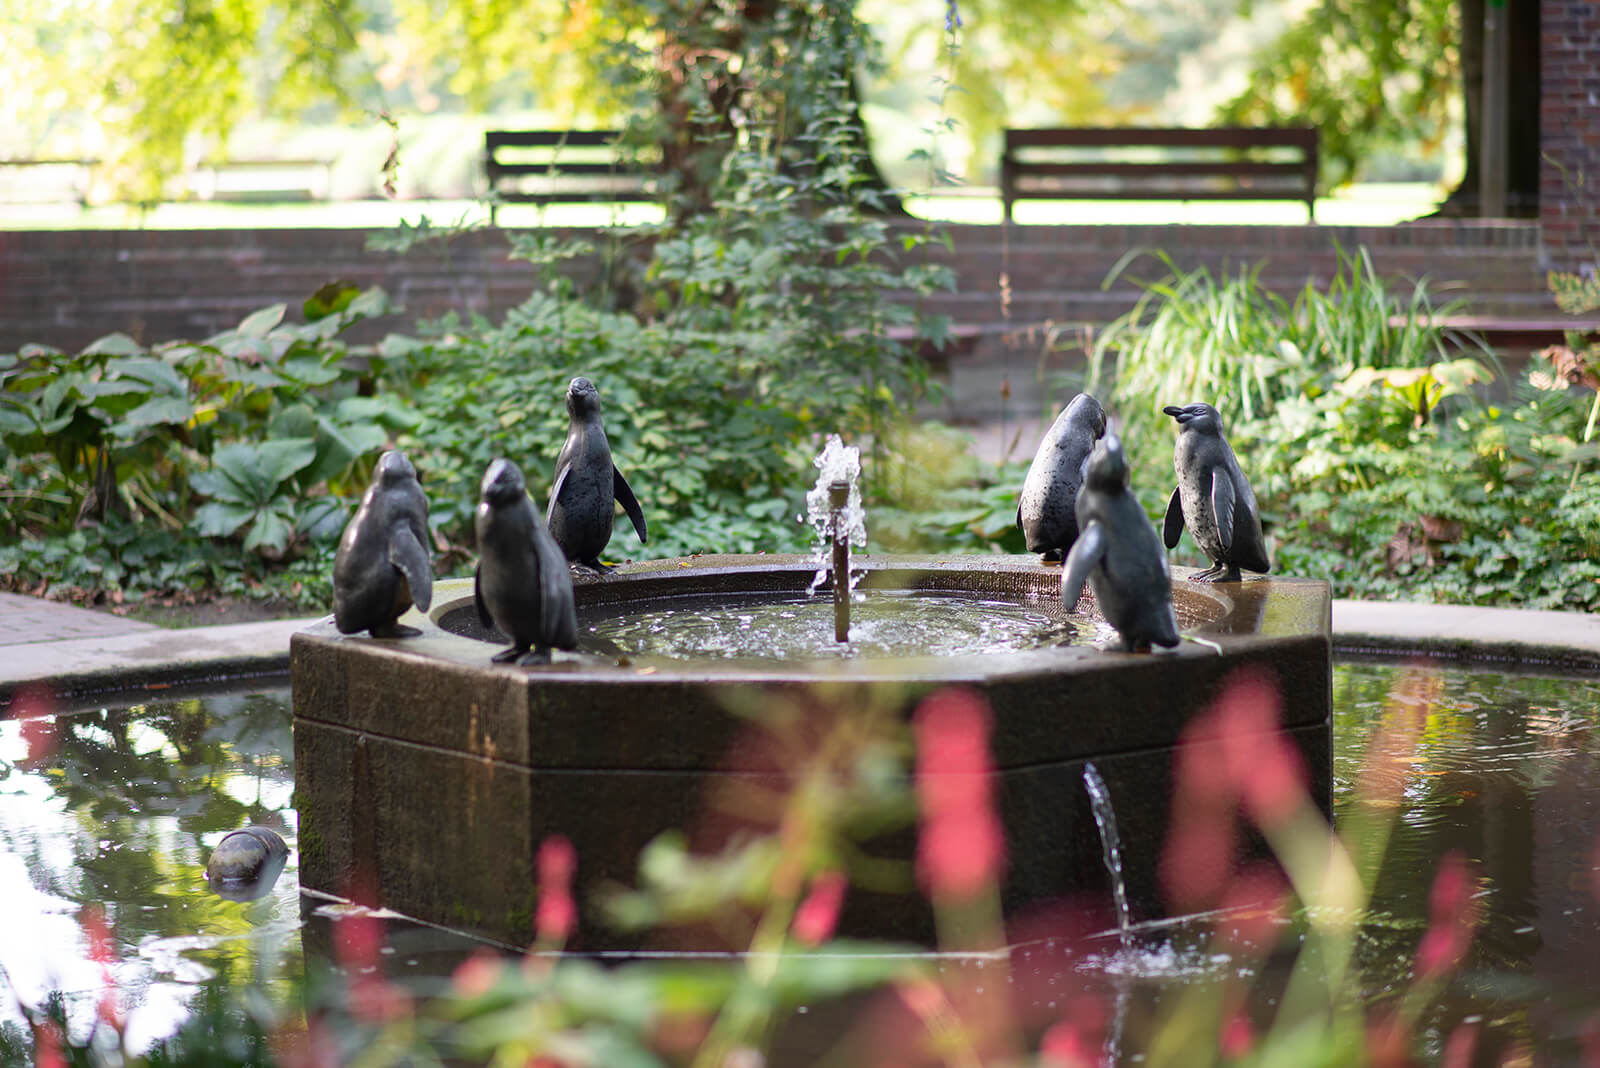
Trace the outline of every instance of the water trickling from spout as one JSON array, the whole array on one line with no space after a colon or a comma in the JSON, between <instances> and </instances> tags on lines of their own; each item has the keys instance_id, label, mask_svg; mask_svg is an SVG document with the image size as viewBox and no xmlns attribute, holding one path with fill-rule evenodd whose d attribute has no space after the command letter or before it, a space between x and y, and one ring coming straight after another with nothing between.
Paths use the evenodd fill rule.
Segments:
<instances>
[{"instance_id":1,"label":"water trickling from spout","mask_svg":"<svg viewBox=\"0 0 1600 1068\"><path fill-rule=\"evenodd\" d=\"M807 512L804 518L817 533L818 546L814 556L818 569L808 589L812 594L827 581L832 570L834 545L841 542L846 546L866 547L866 526L859 485L861 471L859 449L854 446L845 446L838 435L830 435L813 464L820 470L814 488L807 493ZM830 499L831 486L839 481L848 484L847 498L842 508L835 508ZM852 594L862 573L847 570L847 584L843 588Z\"/></svg>"},{"instance_id":2,"label":"water trickling from spout","mask_svg":"<svg viewBox=\"0 0 1600 1068\"><path fill-rule=\"evenodd\" d=\"M1114 811L1106 785L1092 761L1084 766L1083 777L1101 839L1104 862L1109 875L1116 909L1120 944L1124 950L1129 947L1131 936L1131 916L1124 877L1119 834Z\"/></svg>"},{"instance_id":3,"label":"water trickling from spout","mask_svg":"<svg viewBox=\"0 0 1600 1068\"><path fill-rule=\"evenodd\" d=\"M850 484L842 479L829 484L830 522L830 537L832 544L832 568L833 572L835 641L841 643L849 642L850 616L850 538L843 513L848 503ZM846 581L841 581L839 576L846 576Z\"/></svg>"},{"instance_id":4,"label":"water trickling from spout","mask_svg":"<svg viewBox=\"0 0 1600 1068\"><path fill-rule=\"evenodd\" d=\"M1083 773L1084 783L1100 835L1104 862L1109 875L1117 916L1120 951L1124 958L1130 953L1132 941L1131 916L1124 877L1118 829L1108 790L1093 762L1086 762ZM1113 1019L1106 1035L1105 1063L1114 1064L1120 1061L1120 1044L1130 991L1125 980L1120 983Z\"/></svg>"}]
</instances>

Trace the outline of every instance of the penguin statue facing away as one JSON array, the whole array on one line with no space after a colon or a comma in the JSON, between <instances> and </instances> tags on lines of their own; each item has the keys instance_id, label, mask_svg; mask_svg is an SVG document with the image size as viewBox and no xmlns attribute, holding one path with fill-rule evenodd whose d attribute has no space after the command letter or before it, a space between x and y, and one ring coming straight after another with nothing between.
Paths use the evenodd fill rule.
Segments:
<instances>
[{"instance_id":1,"label":"penguin statue facing away","mask_svg":"<svg viewBox=\"0 0 1600 1068\"><path fill-rule=\"evenodd\" d=\"M1129 470L1120 439L1114 432L1107 432L1096 444L1089 458L1086 478L1075 505L1079 533L1064 563L1061 592L1064 610L1074 612L1086 581L1091 588L1102 616L1119 632L1125 651L1148 651L1153 643L1171 648L1180 641L1173 609L1170 574L1165 553L1154 528L1128 484Z\"/></svg>"},{"instance_id":2,"label":"penguin statue facing away","mask_svg":"<svg viewBox=\"0 0 1600 1068\"><path fill-rule=\"evenodd\" d=\"M491 657L494 662L541 663L550 661L550 648L575 649L578 640L572 579L564 556L529 499L522 471L510 460L495 459L486 470L474 519L479 559L474 578L474 600L479 618L485 627L496 627L511 640L511 647Z\"/></svg>"},{"instance_id":3,"label":"penguin statue facing away","mask_svg":"<svg viewBox=\"0 0 1600 1068\"><path fill-rule=\"evenodd\" d=\"M1240 581L1240 568L1266 574L1270 567L1256 499L1222 430L1219 412L1209 404L1195 403L1180 407L1168 405L1162 412L1178 421L1179 429L1173 458L1178 483L1168 503L1163 526L1163 540L1168 549L1176 547L1185 524L1213 566L1193 576L1195 581Z\"/></svg>"},{"instance_id":4,"label":"penguin statue facing away","mask_svg":"<svg viewBox=\"0 0 1600 1068\"><path fill-rule=\"evenodd\" d=\"M1028 551L1042 554L1042 562L1060 562L1079 534L1079 526L1075 511L1075 501L1085 476L1091 450L1106 428L1106 415L1098 400L1088 393L1080 393L1056 418L1040 444L1023 483L1017 510L1017 525L1023 530Z\"/></svg>"},{"instance_id":5,"label":"penguin statue facing away","mask_svg":"<svg viewBox=\"0 0 1600 1068\"><path fill-rule=\"evenodd\" d=\"M432 577L427 519L428 505L415 470L404 453L391 449L380 456L373 480L365 492L358 509L343 531L336 555L333 572L335 624L344 635L366 630L376 637L388 638L419 635L419 630L395 622L414 604L425 612L431 603Z\"/></svg>"},{"instance_id":6,"label":"penguin statue facing away","mask_svg":"<svg viewBox=\"0 0 1600 1068\"><path fill-rule=\"evenodd\" d=\"M612 535L615 503L621 503L642 544L648 541L644 515L627 481L614 465L601 418L601 405L597 389L586 377L573 378L565 397L570 421L568 433L556 462L554 480L546 515L549 531L568 559L602 573L611 569L599 560Z\"/></svg>"}]
</instances>

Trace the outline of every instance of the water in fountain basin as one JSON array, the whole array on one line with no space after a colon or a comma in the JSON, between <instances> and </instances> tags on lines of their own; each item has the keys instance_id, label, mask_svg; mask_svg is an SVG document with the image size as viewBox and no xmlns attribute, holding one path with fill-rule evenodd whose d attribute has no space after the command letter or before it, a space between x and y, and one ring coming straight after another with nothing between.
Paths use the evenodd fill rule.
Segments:
<instances>
[{"instance_id":1,"label":"water in fountain basin","mask_svg":"<svg viewBox=\"0 0 1600 1068\"><path fill-rule=\"evenodd\" d=\"M820 471L814 488L807 493L807 513L801 520L810 524L817 533L818 547L815 553L818 569L807 592L813 592L825 582L831 565L831 551L833 524L828 492L829 485L837 480L847 482L850 488L846 506L840 515L850 546L865 549L867 540L864 510L859 485L861 471L859 448L845 445L839 435L829 435L822 451L813 462ZM853 570L849 579L852 592L862 573Z\"/></svg>"},{"instance_id":2,"label":"water in fountain basin","mask_svg":"<svg viewBox=\"0 0 1600 1068\"><path fill-rule=\"evenodd\" d=\"M834 641L832 603L803 593L680 597L648 612L605 615L579 608L580 646L584 652L621 656L655 656L775 662L816 659L976 655L1094 642L1104 638L1098 623L1059 615L1059 605L1051 601L1006 601L959 593L875 590L855 594L849 643Z\"/></svg>"}]
</instances>

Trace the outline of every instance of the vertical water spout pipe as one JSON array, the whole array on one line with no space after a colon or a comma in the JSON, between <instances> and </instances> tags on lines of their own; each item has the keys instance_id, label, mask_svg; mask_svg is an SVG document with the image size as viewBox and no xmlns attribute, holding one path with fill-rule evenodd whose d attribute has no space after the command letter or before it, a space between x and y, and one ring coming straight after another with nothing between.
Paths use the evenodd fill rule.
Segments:
<instances>
[{"instance_id":1,"label":"vertical water spout pipe","mask_svg":"<svg viewBox=\"0 0 1600 1068\"><path fill-rule=\"evenodd\" d=\"M850 486L847 480L836 480L829 483L830 533L832 552L835 640L840 643L848 642L850 618L850 569L849 556L850 537L844 523L843 512L848 502Z\"/></svg>"}]
</instances>

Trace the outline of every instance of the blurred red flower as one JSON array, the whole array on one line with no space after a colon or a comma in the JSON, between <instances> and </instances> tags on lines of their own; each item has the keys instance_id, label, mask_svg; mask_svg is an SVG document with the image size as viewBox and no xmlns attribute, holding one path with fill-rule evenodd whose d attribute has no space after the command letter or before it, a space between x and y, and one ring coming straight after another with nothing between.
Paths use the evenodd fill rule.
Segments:
<instances>
[{"instance_id":1,"label":"blurred red flower","mask_svg":"<svg viewBox=\"0 0 1600 1068\"><path fill-rule=\"evenodd\" d=\"M1465 856L1457 849L1442 857L1430 894L1430 924L1417 950L1415 973L1422 978L1436 977L1455 967L1465 955L1470 942L1474 922L1472 903L1474 881Z\"/></svg>"},{"instance_id":2,"label":"blurred red flower","mask_svg":"<svg viewBox=\"0 0 1600 1068\"><path fill-rule=\"evenodd\" d=\"M914 715L917 755L915 782L921 810L921 827L917 860L918 879L929 894L937 898L969 898L998 879L1005 861L1004 834L993 801L993 775L989 749L989 709L981 698L968 690L944 689L921 702Z\"/></svg>"},{"instance_id":3,"label":"blurred red flower","mask_svg":"<svg viewBox=\"0 0 1600 1068\"><path fill-rule=\"evenodd\" d=\"M539 895L535 923L537 938L542 943L563 943L571 936L577 924L577 908L571 892L571 886L576 864L575 848L565 836L552 835L542 841L537 856Z\"/></svg>"},{"instance_id":4,"label":"blurred red flower","mask_svg":"<svg viewBox=\"0 0 1600 1068\"><path fill-rule=\"evenodd\" d=\"M1258 673L1244 672L1229 680L1215 704L1183 730L1175 757L1172 819L1159 867L1163 889L1172 905L1185 910L1200 910L1214 906L1226 888L1237 858L1236 813L1241 809L1264 829L1279 825L1307 801L1304 759L1280 727L1280 698L1271 680Z\"/></svg>"},{"instance_id":5,"label":"blurred red flower","mask_svg":"<svg viewBox=\"0 0 1600 1068\"><path fill-rule=\"evenodd\" d=\"M834 932L848 882L844 874L836 870L821 872L814 878L810 892L797 909L792 924L792 930L796 939L805 944L815 946L827 940Z\"/></svg>"}]
</instances>

